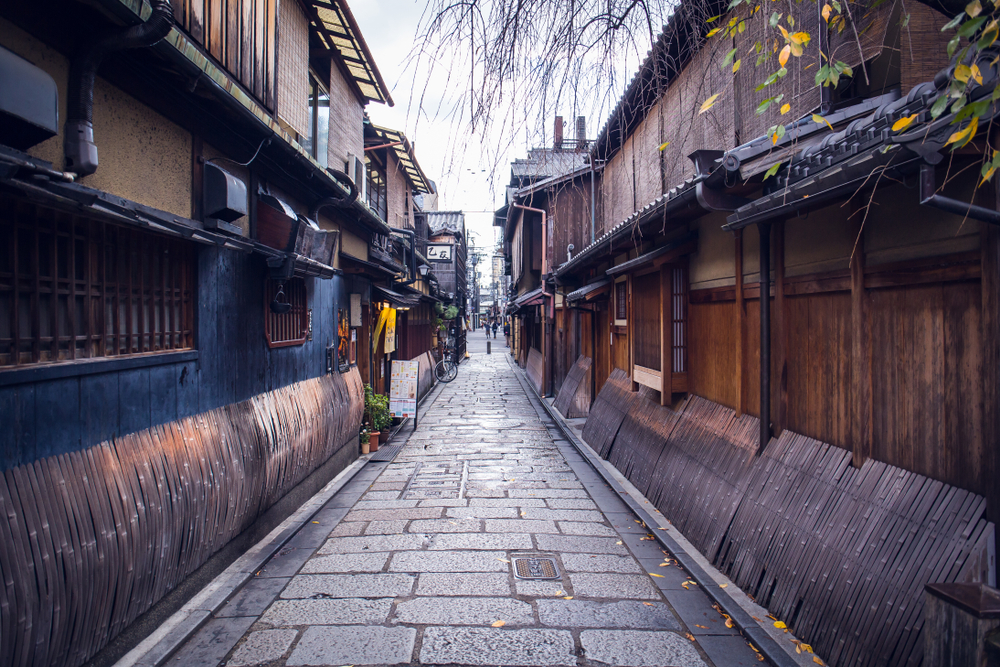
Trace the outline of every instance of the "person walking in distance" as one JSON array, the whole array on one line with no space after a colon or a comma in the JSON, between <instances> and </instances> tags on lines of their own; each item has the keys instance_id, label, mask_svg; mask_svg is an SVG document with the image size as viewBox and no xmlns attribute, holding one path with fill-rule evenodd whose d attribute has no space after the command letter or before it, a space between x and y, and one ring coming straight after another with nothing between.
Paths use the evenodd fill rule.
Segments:
<instances>
[{"instance_id":1,"label":"person walking in distance","mask_svg":"<svg viewBox=\"0 0 1000 667\"><path fill-rule=\"evenodd\" d=\"M494 341L496 338L497 330L498 328L498 324L496 320L494 320L492 324L492 329Z\"/></svg>"},{"instance_id":2,"label":"person walking in distance","mask_svg":"<svg viewBox=\"0 0 1000 667\"><path fill-rule=\"evenodd\" d=\"M503 328L503 332L505 336L506 345L509 349L510 345L510 326L509 322L505 321Z\"/></svg>"}]
</instances>

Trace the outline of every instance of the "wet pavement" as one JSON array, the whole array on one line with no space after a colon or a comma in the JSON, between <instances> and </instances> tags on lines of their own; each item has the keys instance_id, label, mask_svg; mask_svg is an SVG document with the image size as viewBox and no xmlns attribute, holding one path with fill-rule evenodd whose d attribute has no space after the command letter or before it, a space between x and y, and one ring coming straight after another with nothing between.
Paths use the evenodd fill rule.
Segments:
<instances>
[{"instance_id":1,"label":"wet pavement","mask_svg":"<svg viewBox=\"0 0 1000 667\"><path fill-rule=\"evenodd\" d=\"M305 526L168 661L177 665L563 665L757 665L759 658L651 536L646 528L559 431L515 376L501 336L491 355L475 353L486 342L481 331L469 333L471 359L460 366L457 380L437 388L425 405L418 425L393 463L368 463Z\"/></svg>"}]
</instances>

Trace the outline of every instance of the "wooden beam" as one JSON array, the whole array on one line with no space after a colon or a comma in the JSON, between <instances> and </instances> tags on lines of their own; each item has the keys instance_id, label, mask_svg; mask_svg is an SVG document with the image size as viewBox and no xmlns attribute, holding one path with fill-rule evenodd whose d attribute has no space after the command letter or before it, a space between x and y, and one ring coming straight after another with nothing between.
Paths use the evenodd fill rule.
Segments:
<instances>
[{"instance_id":1,"label":"wooden beam","mask_svg":"<svg viewBox=\"0 0 1000 667\"><path fill-rule=\"evenodd\" d=\"M864 239L860 221L854 228L857 240L850 265L851 277L851 314L852 320L851 351L851 431L852 462L854 466L860 468L867 459L871 457L873 428L872 413L872 383L870 323L867 311L867 294L864 282Z\"/></svg>"},{"instance_id":2,"label":"wooden beam","mask_svg":"<svg viewBox=\"0 0 1000 667\"><path fill-rule=\"evenodd\" d=\"M631 390L636 393L639 389L639 385L635 378L634 368L635 364L634 346L635 340L635 329L634 325L635 315L633 300L633 284L632 275L626 277L627 291L627 310L626 331L628 350L628 359L627 364L630 370L630 376L632 377Z\"/></svg>"},{"instance_id":3,"label":"wooden beam","mask_svg":"<svg viewBox=\"0 0 1000 667\"><path fill-rule=\"evenodd\" d=\"M743 389L745 357L746 333L746 317L743 278L744 273L743 266L743 229L735 231L735 292L738 342L736 353L736 371L735 375L737 386L736 412L738 417L746 413L746 397Z\"/></svg>"},{"instance_id":4,"label":"wooden beam","mask_svg":"<svg viewBox=\"0 0 1000 667\"><path fill-rule=\"evenodd\" d=\"M775 275L774 286L774 328L772 335L774 342L777 374L773 384L777 391L773 432L775 437L779 436L787 425L788 397L787 338L787 302L785 292L784 273L785 275L784 221L777 221L773 228L774 258L774 271Z\"/></svg>"}]
</instances>

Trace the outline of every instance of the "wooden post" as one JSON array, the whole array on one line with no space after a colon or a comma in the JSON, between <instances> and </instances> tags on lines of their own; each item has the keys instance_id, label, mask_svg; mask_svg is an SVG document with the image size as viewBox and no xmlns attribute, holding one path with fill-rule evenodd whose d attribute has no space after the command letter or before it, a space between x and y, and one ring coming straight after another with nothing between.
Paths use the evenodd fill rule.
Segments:
<instances>
[{"instance_id":1,"label":"wooden post","mask_svg":"<svg viewBox=\"0 0 1000 667\"><path fill-rule=\"evenodd\" d=\"M987 517L995 523L1000 519L1000 485L996 481L1000 475L1000 385L1000 228L985 223L982 227L981 246L982 333L984 347L982 363L983 373L983 423L982 443L984 458L982 463L983 473L982 479L986 481ZM1000 200L1000 187L994 185L998 200Z\"/></svg>"},{"instance_id":2,"label":"wooden post","mask_svg":"<svg viewBox=\"0 0 1000 667\"><path fill-rule=\"evenodd\" d=\"M736 371L735 375L737 386L736 412L738 417L746 413L746 397L743 389L746 339L746 317L743 281L744 277L743 260L743 229L735 230L735 289L738 344L736 351Z\"/></svg>"},{"instance_id":3,"label":"wooden post","mask_svg":"<svg viewBox=\"0 0 1000 667\"><path fill-rule=\"evenodd\" d=\"M949 667L957 665L987 665L987 637L1000 629L1000 591L981 583L932 583L925 586L924 625L923 629L924 647L923 666L928 667Z\"/></svg>"},{"instance_id":4,"label":"wooden post","mask_svg":"<svg viewBox=\"0 0 1000 667\"><path fill-rule=\"evenodd\" d=\"M672 277L670 265L664 264L660 269L660 297L661 355L661 405L665 406L670 404L672 396L672 381L673 319L672 296Z\"/></svg>"},{"instance_id":5,"label":"wooden post","mask_svg":"<svg viewBox=\"0 0 1000 667\"><path fill-rule=\"evenodd\" d=\"M760 331L760 402L758 454L762 453L769 442L771 433L770 424L770 401L771 379L770 358L771 354L770 315L770 235L771 227L770 222L758 223L759 238Z\"/></svg>"},{"instance_id":6,"label":"wooden post","mask_svg":"<svg viewBox=\"0 0 1000 667\"><path fill-rule=\"evenodd\" d=\"M863 232L859 224L856 228L857 240L850 267L851 275L852 356L851 361L851 432L852 464L859 469L872 454L872 385L870 324L867 314L867 297L864 286L864 253Z\"/></svg>"},{"instance_id":7,"label":"wooden post","mask_svg":"<svg viewBox=\"0 0 1000 667\"><path fill-rule=\"evenodd\" d=\"M784 241L784 221L776 221L773 230L774 254L774 289L775 293L774 302L775 309L773 338L775 345L776 365L777 375L776 380L777 398L773 430L775 436L780 435L787 425L788 390L787 347L787 305L784 293L785 256Z\"/></svg>"},{"instance_id":8,"label":"wooden post","mask_svg":"<svg viewBox=\"0 0 1000 667\"><path fill-rule=\"evenodd\" d=\"M626 279L627 289L627 308L626 331L628 351L627 363L631 380L631 392L639 392L639 385L634 378L635 356L634 352L635 334L635 328L634 323L635 315L633 299L633 285L632 276L628 275Z\"/></svg>"}]
</instances>

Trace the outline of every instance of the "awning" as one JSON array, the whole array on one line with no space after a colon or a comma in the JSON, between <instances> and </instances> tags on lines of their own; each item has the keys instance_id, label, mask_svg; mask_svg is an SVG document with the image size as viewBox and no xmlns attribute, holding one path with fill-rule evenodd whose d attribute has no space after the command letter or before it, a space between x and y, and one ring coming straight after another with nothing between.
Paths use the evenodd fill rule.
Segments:
<instances>
[{"instance_id":1,"label":"awning","mask_svg":"<svg viewBox=\"0 0 1000 667\"><path fill-rule=\"evenodd\" d=\"M366 274L377 279L394 276L396 273L379 264L373 263L354 256L341 250L340 255L341 261L345 262L349 265L345 270L346 273L357 273Z\"/></svg>"},{"instance_id":2,"label":"awning","mask_svg":"<svg viewBox=\"0 0 1000 667\"><path fill-rule=\"evenodd\" d=\"M581 300L591 300L604 293L610 291L612 280L608 278L603 278L567 294L565 299L569 302L573 302Z\"/></svg>"},{"instance_id":3,"label":"awning","mask_svg":"<svg viewBox=\"0 0 1000 667\"><path fill-rule=\"evenodd\" d=\"M374 284L372 288L375 296L390 302L394 307L408 308L415 307L419 305L421 301L421 297L416 295L405 295Z\"/></svg>"},{"instance_id":4,"label":"awning","mask_svg":"<svg viewBox=\"0 0 1000 667\"><path fill-rule=\"evenodd\" d=\"M385 144L390 144L406 176L412 185L414 194L427 194L433 192L430 183L416 159L412 145L404 134L400 131L382 127L372 124L371 128L375 131L381 141Z\"/></svg>"},{"instance_id":5,"label":"awning","mask_svg":"<svg viewBox=\"0 0 1000 667\"><path fill-rule=\"evenodd\" d=\"M651 251L617 266L612 267L605 272L609 276L614 276L634 271L658 260L666 262L696 250L696 237L689 235L682 239Z\"/></svg>"},{"instance_id":6,"label":"awning","mask_svg":"<svg viewBox=\"0 0 1000 667\"><path fill-rule=\"evenodd\" d=\"M514 312L523 308L536 305L543 303L544 298L543 289L540 287L518 297L509 308Z\"/></svg>"}]
</instances>

